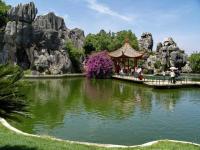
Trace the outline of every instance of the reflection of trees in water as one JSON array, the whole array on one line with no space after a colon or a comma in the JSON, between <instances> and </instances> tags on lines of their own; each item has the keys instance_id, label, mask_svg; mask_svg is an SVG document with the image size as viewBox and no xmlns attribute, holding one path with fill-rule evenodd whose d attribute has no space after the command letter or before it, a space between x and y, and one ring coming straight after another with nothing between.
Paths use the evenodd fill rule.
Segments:
<instances>
[{"instance_id":1,"label":"reflection of trees in water","mask_svg":"<svg viewBox=\"0 0 200 150\"><path fill-rule=\"evenodd\" d=\"M170 90L154 90L153 93L156 104L159 104L164 108L169 111L173 111L178 101L180 101L181 97L183 93L180 89L172 89Z\"/></svg>"},{"instance_id":2,"label":"reflection of trees in water","mask_svg":"<svg viewBox=\"0 0 200 150\"><path fill-rule=\"evenodd\" d=\"M111 80L86 80L84 83L85 91L84 104L86 111L90 112L94 112L98 114L100 117L119 118L123 118L131 114L134 110L134 101L127 103L125 98L120 97L116 96L116 90L118 87L118 85L114 82ZM129 89L126 89L126 92L124 92L124 96L126 94Z\"/></svg>"},{"instance_id":3,"label":"reflection of trees in water","mask_svg":"<svg viewBox=\"0 0 200 150\"><path fill-rule=\"evenodd\" d=\"M138 107L139 106L141 111L151 111L151 97L150 92L146 91L144 93L143 87L141 86L137 86L126 83L113 80L87 80L83 83L85 83L85 93L84 103L87 111L97 112L101 116L113 118L117 119L124 118L131 116L132 116L137 106Z\"/></svg>"},{"instance_id":4,"label":"reflection of trees in water","mask_svg":"<svg viewBox=\"0 0 200 150\"><path fill-rule=\"evenodd\" d=\"M77 85L75 84L74 84L73 80L55 79L57 80L36 80L32 82L32 87L26 90L28 98L29 100L30 98L31 104L30 108L32 115L33 113L32 119L25 119L23 124L21 124L27 127L21 127L29 130L26 131L30 131L32 132L34 124L40 122L42 122L50 129L56 126L57 126L58 123L62 123L65 115L66 107L66 103L72 98L67 98L70 97L74 92L75 94L74 89L77 89L77 87L72 87Z\"/></svg>"},{"instance_id":5,"label":"reflection of trees in water","mask_svg":"<svg viewBox=\"0 0 200 150\"><path fill-rule=\"evenodd\" d=\"M191 88L187 89L185 88L183 89L176 89L160 90L154 90L153 93L155 101L159 104L164 108L169 111L173 111L177 103L181 101L182 100L186 100L194 103L195 100L195 103L199 103L200 105L200 99L199 101L200 94L200 90L195 89Z\"/></svg>"},{"instance_id":6,"label":"reflection of trees in water","mask_svg":"<svg viewBox=\"0 0 200 150\"><path fill-rule=\"evenodd\" d=\"M33 115L33 119L25 119L24 122L20 126L21 129L25 129L30 132L35 128L35 124L40 123L46 126L47 130L55 127L59 124L63 123L64 117L68 115L78 115L84 113L92 113L97 115L101 118L116 119L122 119L126 118L131 117L137 112L149 114L152 109L152 104L153 100L158 105L164 106L165 110L170 110L174 108L177 102L181 99L182 95L186 94L191 97L191 91L187 92L187 90L154 90L150 88L147 88L142 85L130 83L123 82L114 80L91 80L83 78L73 78L69 79L43 80L34 80L31 88L25 89L30 100L32 101L30 110ZM196 93L197 97L199 97L200 93ZM193 93L195 93L195 89Z\"/></svg>"}]
</instances>

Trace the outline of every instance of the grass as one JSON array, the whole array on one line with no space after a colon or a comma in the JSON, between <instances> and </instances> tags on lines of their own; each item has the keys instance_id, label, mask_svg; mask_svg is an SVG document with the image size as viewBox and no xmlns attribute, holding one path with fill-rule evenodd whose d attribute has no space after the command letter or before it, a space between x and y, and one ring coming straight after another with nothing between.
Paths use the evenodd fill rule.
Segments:
<instances>
[{"instance_id":1,"label":"grass","mask_svg":"<svg viewBox=\"0 0 200 150\"><path fill-rule=\"evenodd\" d=\"M160 142L151 146L146 147L142 148L139 147L135 148L105 148L101 147L89 146L78 144L72 144L67 142L59 141L52 140L46 137L39 138L37 137L29 137L22 135L17 134L12 131L8 130L8 129L1 125L0 126L0 150L119 150L123 149L124 150L200 150L200 147L194 145L188 144L184 144L171 142L165 141L167 142Z\"/></svg>"}]
</instances>

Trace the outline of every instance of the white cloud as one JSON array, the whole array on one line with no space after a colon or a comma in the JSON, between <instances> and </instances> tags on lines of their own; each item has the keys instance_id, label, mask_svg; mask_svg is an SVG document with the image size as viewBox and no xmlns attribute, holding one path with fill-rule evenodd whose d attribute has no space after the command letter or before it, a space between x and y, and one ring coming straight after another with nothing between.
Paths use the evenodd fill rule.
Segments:
<instances>
[{"instance_id":1,"label":"white cloud","mask_svg":"<svg viewBox=\"0 0 200 150\"><path fill-rule=\"evenodd\" d=\"M88 2L88 7L91 9L103 14L105 14L115 17L119 18L125 21L132 21L133 18L130 17L125 15L121 15L121 14L113 10L107 6L98 2L96 1L98 0L86 0L87 4Z\"/></svg>"}]
</instances>

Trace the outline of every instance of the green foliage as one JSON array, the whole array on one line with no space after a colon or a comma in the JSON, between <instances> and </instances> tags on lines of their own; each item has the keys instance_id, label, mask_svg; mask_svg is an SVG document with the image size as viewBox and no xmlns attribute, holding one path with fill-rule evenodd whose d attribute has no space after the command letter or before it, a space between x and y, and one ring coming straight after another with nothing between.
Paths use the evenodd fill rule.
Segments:
<instances>
[{"instance_id":1,"label":"green foliage","mask_svg":"<svg viewBox=\"0 0 200 150\"><path fill-rule=\"evenodd\" d=\"M145 64L145 60L139 60L138 63L138 67L143 68Z\"/></svg>"},{"instance_id":2,"label":"green foliage","mask_svg":"<svg viewBox=\"0 0 200 150\"><path fill-rule=\"evenodd\" d=\"M77 72L81 72L80 63L81 56L82 58L84 54L83 55L83 51L76 48L75 47L72 42L72 41L69 40L66 44L66 48L69 55L69 57L75 70L73 71Z\"/></svg>"},{"instance_id":3,"label":"green foliage","mask_svg":"<svg viewBox=\"0 0 200 150\"><path fill-rule=\"evenodd\" d=\"M154 64L154 66L156 69L160 69L160 68L162 65L160 61L156 61Z\"/></svg>"},{"instance_id":4,"label":"green foliage","mask_svg":"<svg viewBox=\"0 0 200 150\"><path fill-rule=\"evenodd\" d=\"M115 50L123 46L124 42L125 44L126 41L128 37L129 42L133 48L137 50L139 49L138 44L137 38L134 33L133 34L131 30L126 31L126 30L123 31L117 32L115 36L114 37L113 42L112 40L113 44L113 46L110 50L109 48L110 51Z\"/></svg>"},{"instance_id":5,"label":"green foliage","mask_svg":"<svg viewBox=\"0 0 200 150\"><path fill-rule=\"evenodd\" d=\"M102 30L99 33L95 34L88 34L86 38L84 46L85 52L85 54L89 54L93 51L100 51L105 50L112 51L117 49L123 46L123 45L128 37L129 41L129 42L132 46L134 48L137 50L138 50L138 44L137 39L134 33L133 34L131 30L126 31L126 30L115 33L110 33L112 32L107 33L106 31Z\"/></svg>"},{"instance_id":6,"label":"green foliage","mask_svg":"<svg viewBox=\"0 0 200 150\"><path fill-rule=\"evenodd\" d=\"M31 75L32 74L32 70L28 69L29 70L24 70L24 74L27 75Z\"/></svg>"},{"instance_id":7,"label":"green foliage","mask_svg":"<svg viewBox=\"0 0 200 150\"><path fill-rule=\"evenodd\" d=\"M10 6L6 5L6 3L4 1L0 0L0 28L6 25L6 24L8 20L7 15L7 11L9 10Z\"/></svg>"},{"instance_id":8,"label":"green foliage","mask_svg":"<svg viewBox=\"0 0 200 150\"><path fill-rule=\"evenodd\" d=\"M196 52L192 54L191 55L189 58L190 64L193 72L198 73L200 73L200 52Z\"/></svg>"},{"instance_id":9,"label":"green foliage","mask_svg":"<svg viewBox=\"0 0 200 150\"><path fill-rule=\"evenodd\" d=\"M153 55L154 57L155 53L156 52L152 51L150 52L146 52L150 55Z\"/></svg>"},{"instance_id":10,"label":"green foliage","mask_svg":"<svg viewBox=\"0 0 200 150\"><path fill-rule=\"evenodd\" d=\"M22 78L23 74L23 71L18 67L11 66L7 65L0 65L0 117L12 119L17 119L16 116L19 115L26 114L23 112L26 112L26 101L23 99L25 98L20 89L24 87L24 86L23 82L18 81Z\"/></svg>"}]
</instances>

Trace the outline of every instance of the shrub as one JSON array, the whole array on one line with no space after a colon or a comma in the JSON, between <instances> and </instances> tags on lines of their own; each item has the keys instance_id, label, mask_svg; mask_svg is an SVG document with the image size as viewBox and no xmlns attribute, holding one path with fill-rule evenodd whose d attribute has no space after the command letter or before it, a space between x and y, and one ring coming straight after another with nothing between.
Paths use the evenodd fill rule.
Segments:
<instances>
[{"instance_id":1,"label":"shrub","mask_svg":"<svg viewBox=\"0 0 200 150\"><path fill-rule=\"evenodd\" d=\"M78 49L73 45L72 41L69 40L66 44L66 49L69 55L69 57L71 61L73 66L74 72L78 73L82 72L81 63L81 58L85 56L83 56L83 50L79 49Z\"/></svg>"},{"instance_id":2,"label":"shrub","mask_svg":"<svg viewBox=\"0 0 200 150\"><path fill-rule=\"evenodd\" d=\"M154 66L156 69L160 69L160 68L162 65L160 61L156 61L154 65Z\"/></svg>"},{"instance_id":3,"label":"shrub","mask_svg":"<svg viewBox=\"0 0 200 150\"><path fill-rule=\"evenodd\" d=\"M26 105L27 107L27 102L24 95L20 89L23 89L21 88L25 87L25 82L21 82L20 79L21 79L23 75L23 71L18 67L16 67L8 65L0 65L0 117L11 119L17 119L17 116L20 115L26 115L26 110L27 112Z\"/></svg>"},{"instance_id":4,"label":"shrub","mask_svg":"<svg viewBox=\"0 0 200 150\"><path fill-rule=\"evenodd\" d=\"M5 26L8 21L7 12L9 10L10 6L5 3L4 1L0 0L0 28L4 26Z\"/></svg>"},{"instance_id":5,"label":"shrub","mask_svg":"<svg viewBox=\"0 0 200 150\"><path fill-rule=\"evenodd\" d=\"M192 56L189 57L189 61L193 72L196 73L200 73L200 52L196 52L190 55Z\"/></svg>"},{"instance_id":6,"label":"shrub","mask_svg":"<svg viewBox=\"0 0 200 150\"><path fill-rule=\"evenodd\" d=\"M95 54L90 55L86 63L86 71L87 77L92 78L107 78L111 77L112 73L113 65L113 63L110 57L108 56L106 51L102 51L104 52L93 53Z\"/></svg>"}]
</instances>

